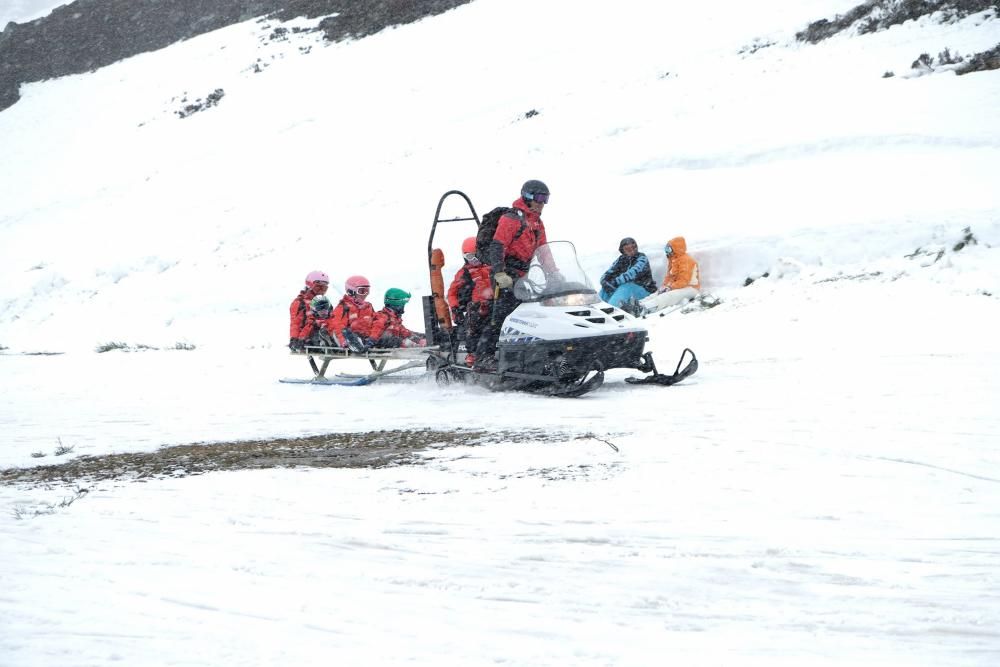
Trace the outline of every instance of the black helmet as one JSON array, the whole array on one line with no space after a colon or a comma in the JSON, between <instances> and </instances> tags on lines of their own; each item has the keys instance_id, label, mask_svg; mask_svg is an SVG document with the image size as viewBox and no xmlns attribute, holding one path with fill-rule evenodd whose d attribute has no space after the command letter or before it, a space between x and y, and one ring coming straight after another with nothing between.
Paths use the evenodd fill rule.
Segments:
<instances>
[{"instance_id":1,"label":"black helmet","mask_svg":"<svg viewBox=\"0 0 1000 667\"><path fill-rule=\"evenodd\" d=\"M536 180L528 180L523 185L521 189L521 196L525 202L537 201L540 203L547 203L550 192L547 186L542 181Z\"/></svg>"},{"instance_id":2,"label":"black helmet","mask_svg":"<svg viewBox=\"0 0 1000 667\"><path fill-rule=\"evenodd\" d=\"M619 248L619 252L623 254L624 247L627 245L638 245L634 238L630 237L625 237L620 241Z\"/></svg>"}]
</instances>

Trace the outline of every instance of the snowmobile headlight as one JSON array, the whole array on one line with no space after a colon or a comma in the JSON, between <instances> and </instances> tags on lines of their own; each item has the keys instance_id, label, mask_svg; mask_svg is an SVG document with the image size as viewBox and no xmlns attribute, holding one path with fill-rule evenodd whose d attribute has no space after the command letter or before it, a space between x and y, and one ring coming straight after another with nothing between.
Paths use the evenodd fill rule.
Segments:
<instances>
[{"instance_id":1,"label":"snowmobile headlight","mask_svg":"<svg viewBox=\"0 0 1000 667\"><path fill-rule=\"evenodd\" d=\"M600 297L595 293L575 293L566 295L546 298L542 300L542 306L580 306L589 305L598 302Z\"/></svg>"}]
</instances>

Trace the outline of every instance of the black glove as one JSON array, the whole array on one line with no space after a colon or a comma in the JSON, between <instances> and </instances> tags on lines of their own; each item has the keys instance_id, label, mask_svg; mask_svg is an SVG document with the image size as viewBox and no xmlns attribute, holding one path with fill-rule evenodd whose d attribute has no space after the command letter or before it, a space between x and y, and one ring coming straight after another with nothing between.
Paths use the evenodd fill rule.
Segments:
<instances>
[{"instance_id":1,"label":"black glove","mask_svg":"<svg viewBox=\"0 0 1000 667\"><path fill-rule=\"evenodd\" d=\"M344 329L341 334L345 340L348 349L354 352L365 352L367 348L366 348L363 340L354 332L349 329Z\"/></svg>"},{"instance_id":2,"label":"black glove","mask_svg":"<svg viewBox=\"0 0 1000 667\"><path fill-rule=\"evenodd\" d=\"M289 348L293 351L302 351L305 347L305 340L298 338L290 338Z\"/></svg>"},{"instance_id":3,"label":"black glove","mask_svg":"<svg viewBox=\"0 0 1000 667\"><path fill-rule=\"evenodd\" d=\"M606 280L601 283L603 288L608 294L612 294L616 288L610 281Z\"/></svg>"},{"instance_id":4,"label":"black glove","mask_svg":"<svg viewBox=\"0 0 1000 667\"><path fill-rule=\"evenodd\" d=\"M330 347L338 347L335 340L326 329L318 329L318 337L323 346Z\"/></svg>"}]
</instances>

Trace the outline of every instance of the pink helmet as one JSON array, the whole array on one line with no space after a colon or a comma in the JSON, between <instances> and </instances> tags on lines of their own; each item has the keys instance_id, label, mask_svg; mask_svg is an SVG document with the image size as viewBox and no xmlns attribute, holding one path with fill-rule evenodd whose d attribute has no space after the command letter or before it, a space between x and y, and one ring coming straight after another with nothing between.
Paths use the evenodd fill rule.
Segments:
<instances>
[{"instance_id":1,"label":"pink helmet","mask_svg":"<svg viewBox=\"0 0 1000 667\"><path fill-rule=\"evenodd\" d=\"M307 288L312 289L317 281L318 282L329 284L329 276L325 273L321 271L312 271L305 277L305 284Z\"/></svg>"},{"instance_id":2,"label":"pink helmet","mask_svg":"<svg viewBox=\"0 0 1000 667\"><path fill-rule=\"evenodd\" d=\"M345 283L345 294L356 298L360 301L364 301L369 293L370 289L370 282L363 276L359 275L355 275L348 278Z\"/></svg>"},{"instance_id":3,"label":"pink helmet","mask_svg":"<svg viewBox=\"0 0 1000 667\"><path fill-rule=\"evenodd\" d=\"M462 244L462 254L472 253L476 253L476 237L469 237L464 240Z\"/></svg>"}]
</instances>

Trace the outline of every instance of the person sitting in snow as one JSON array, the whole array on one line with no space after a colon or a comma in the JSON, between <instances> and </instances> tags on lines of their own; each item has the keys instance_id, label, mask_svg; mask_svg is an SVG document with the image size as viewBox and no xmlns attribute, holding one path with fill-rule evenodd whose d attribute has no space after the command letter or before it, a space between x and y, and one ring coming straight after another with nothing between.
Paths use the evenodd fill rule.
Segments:
<instances>
[{"instance_id":1,"label":"person sitting in snow","mask_svg":"<svg viewBox=\"0 0 1000 667\"><path fill-rule=\"evenodd\" d=\"M334 337L338 345L357 351L363 351L366 347L364 341L371 338L371 331L376 311L366 300L370 290L370 283L364 276L356 275L348 278L345 283L345 294L335 307L332 315L328 321L327 328Z\"/></svg>"},{"instance_id":2,"label":"person sitting in snow","mask_svg":"<svg viewBox=\"0 0 1000 667\"><path fill-rule=\"evenodd\" d=\"M388 348L405 347L422 347L426 345L426 340L422 334L412 332L402 324L402 317L406 305L411 298L411 294L399 288L389 288L384 295L384 308L375 314L370 332L370 336L365 345L371 347Z\"/></svg>"},{"instance_id":3,"label":"person sitting in snow","mask_svg":"<svg viewBox=\"0 0 1000 667\"><path fill-rule=\"evenodd\" d=\"M328 289L329 281L328 275L321 271L312 271L305 277L305 286L290 304L290 349L294 351L302 350L305 345L305 340L308 334L303 334L303 330L306 326L310 312L310 303L317 296L324 295Z\"/></svg>"},{"instance_id":4,"label":"person sitting in snow","mask_svg":"<svg viewBox=\"0 0 1000 667\"><path fill-rule=\"evenodd\" d=\"M333 305L325 295L319 295L312 299L306 323L301 332L306 346L336 347L337 344L333 335L328 328L333 309Z\"/></svg>"},{"instance_id":5,"label":"person sitting in snow","mask_svg":"<svg viewBox=\"0 0 1000 667\"><path fill-rule=\"evenodd\" d=\"M640 305L644 314L652 313L662 309L694 298L699 294L700 288L699 265L687 252L685 239L681 237L676 237L667 244L664 249L667 261L667 269L662 286L656 293L640 301Z\"/></svg>"},{"instance_id":6,"label":"person sitting in snow","mask_svg":"<svg viewBox=\"0 0 1000 667\"><path fill-rule=\"evenodd\" d=\"M649 296L656 288L647 256L639 251L635 239L630 237L625 237L620 241L619 248L620 255L606 272L602 276L600 298L611 305L622 308L634 313L638 312L637 304L640 300Z\"/></svg>"},{"instance_id":7,"label":"person sitting in snow","mask_svg":"<svg viewBox=\"0 0 1000 667\"><path fill-rule=\"evenodd\" d=\"M474 361L474 348L482 332L484 324L488 319L492 305L493 293L489 266L482 263L476 255L476 237L468 237L462 244L464 264L457 272L448 290L447 300L452 312L454 321L461 338L465 340L468 353L466 361L470 366Z\"/></svg>"}]
</instances>

